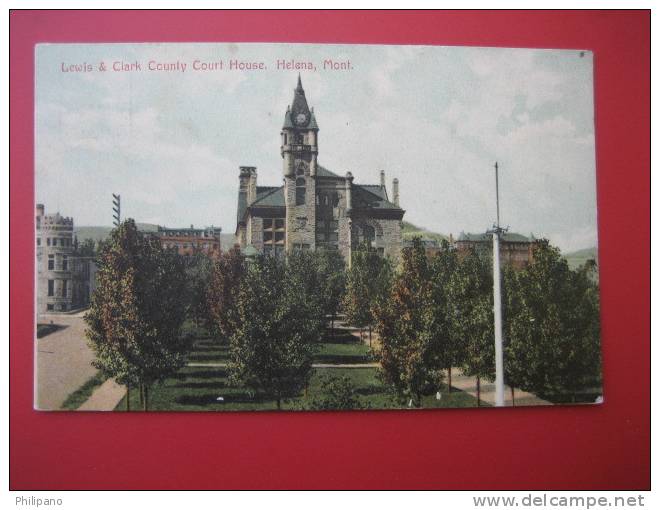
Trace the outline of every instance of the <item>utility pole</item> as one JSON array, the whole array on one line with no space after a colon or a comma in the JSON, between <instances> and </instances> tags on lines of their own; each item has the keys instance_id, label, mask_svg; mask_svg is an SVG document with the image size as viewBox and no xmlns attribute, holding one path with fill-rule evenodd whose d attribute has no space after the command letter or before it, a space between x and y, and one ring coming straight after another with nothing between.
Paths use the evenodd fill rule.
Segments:
<instances>
[{"instance_id":1,"label":"utility pole","mask_svg":"<svg viewBox=\"0 0 660 510\"><path fill-rule=\"evenodd\" d=\"M508 229L500 227L499 196L498 163L496 162L494 166L495 170L496 206L496 223L491 231L493 238L493 282L494 316L495 356L495 368L496 372L495 387L496 392L495 405L499 407L504 406L504 376L503 353L502 313L501 302L501 285L500 262L500 235Z\"/></svg>"},{"instance_id":2,"label":"utility pole","mask_svg":"<svg viewBox=\"0 0 660 510\"><path fill-rule=\"evenodd\" d=\"M112 193L113 199L113 223L115 227L119 226L121 222L120 217L120 195Z\"/></svg>"}]
</instances>

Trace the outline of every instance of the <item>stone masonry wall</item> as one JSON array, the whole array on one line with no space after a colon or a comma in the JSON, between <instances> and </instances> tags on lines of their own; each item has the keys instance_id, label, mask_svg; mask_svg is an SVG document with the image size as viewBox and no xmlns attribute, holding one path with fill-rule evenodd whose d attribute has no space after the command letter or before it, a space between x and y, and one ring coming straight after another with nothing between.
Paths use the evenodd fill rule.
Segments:
<instances>
[{"instance_id":1,"label":"stone masonry wall","mask_svg":"<svg viewBox=\"0 0 660 510\"><path fill-rule=\"evenodd\" d=\"M309 165L305 163L305 178L306 184L305 201L304 205L296 206L296 177L285 177L285 203L287 204L286 211L286 248L287 252L293 249L296 245L301 244L308 245L311 250L315 250L316 230L315 179L309 175Z\"/></svg>"},{"instance_id":2,"label":"stone masonry wall","mask_svg":"<svg viewBox=\"0 0 660 510\"><path fill-rule=\"evenodd\" d=\"M263 219L260 217L250 216L249 226L248 231L249 236L248 237L249 244L250 244L259 251L263 251Z\"/></svg>"}]
</instances>

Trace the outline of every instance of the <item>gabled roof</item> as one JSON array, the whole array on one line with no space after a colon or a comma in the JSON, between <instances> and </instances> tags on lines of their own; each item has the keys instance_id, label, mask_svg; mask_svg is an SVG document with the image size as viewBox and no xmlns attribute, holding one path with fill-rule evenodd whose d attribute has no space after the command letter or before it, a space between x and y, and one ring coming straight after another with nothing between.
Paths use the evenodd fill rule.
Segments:
<instances>
[{"instance_id":1,"label":"gabled roof","mask_svg":"<svg viewBox=\"0 0 660 510\"><path fill-rule=\"evenodd\" d=\"M259 203L259 205L270 206L284 206L284 199L282 187L272 186L257 186L257 196L255 201L252 205ZM239 193L237 215L237 224L243 221L247 207L247 198L245 193ZM280 191L279 195L275 192Z\"/></svg>"},{"instance_id":2,"label":"gabled roof","mask_svg":"<svg viewBox=\"0 0 660 510\"><path fill-rule=\"evenodd\" d=\"M358 185L360 186L366 190L378 196L383 200L389 201L387 194L386 189L380 185Z\"/></svg>"},{"instance_id":3,"label":"gabled roof","mask_svg":"<svg viewBox=\"0 0 660 510\"><path fill-rule=\"evenodd\" d=\"M352 204L353 208L389 209L396 210L401 210L398 206L388 200L386 193L380 185L365 185L355 184L352 188Z\"/></svg>"},{"instance_id":4,"label":"gabled roof","mask_svg":"<svg viewBox=\"0 0 660 510\"><path fill-rule=\"evenodd\" d=\"M317 164L316 171L316 176L321 177L327 177L331 178L344 179L344 177L342 177L332 172L319 164Z\"/></svg>"},{"instance_id":5,"label":"gabled roof","mask_svg":"<svg viewBox=\"0 0 660 510\"><path fill-rule=\"evenodd\" d=\"M285 207L284 193L283 186L278 187L267 187L257 188L257 199L249 206L252 207L256 206L267 207Z\"/></svg>"}]
</instances>

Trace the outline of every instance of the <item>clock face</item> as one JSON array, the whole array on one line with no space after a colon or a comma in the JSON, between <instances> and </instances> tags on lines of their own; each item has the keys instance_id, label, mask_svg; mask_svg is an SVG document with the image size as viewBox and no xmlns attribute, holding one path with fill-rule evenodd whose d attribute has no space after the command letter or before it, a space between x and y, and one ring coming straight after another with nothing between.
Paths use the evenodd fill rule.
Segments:
<instances>
[{"instance_id":1,"label":"clock face","mask_svg":"<svg viewBox=\"0 0 660 510\"><path fill-rule=\"evenodd\" d=\"M296 124L300 125L305 124L305 123L307 119L306 114L302 113L300 113L296 115L295 120Z\"/></svg>"}]
</instances>

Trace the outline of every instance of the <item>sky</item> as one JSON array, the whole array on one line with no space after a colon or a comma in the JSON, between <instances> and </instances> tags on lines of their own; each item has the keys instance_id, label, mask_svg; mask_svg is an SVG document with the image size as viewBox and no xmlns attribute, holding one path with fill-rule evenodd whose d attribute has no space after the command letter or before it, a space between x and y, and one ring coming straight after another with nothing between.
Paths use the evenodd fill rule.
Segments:
<instances>
[{"instance_id":1,"label":"sky","mask_svg":"<svg viewBox=\"0 0 660 510\"><path fill-rule=\"evenodd\" d=\"M291 103L299 71L278 67L278 61L310 63L314 68L300 71L307 99L319 124L319 163L341 176L350 170L359 184L379 183L380 170L385 170L389 196L393 177L400 179L400 205L406 212L403 219L438 233L483 232L492 226L496 216L494 162L499 163L501 224L516 232L544 237L566 252L597 245L592 53L588 51L412 46L267 44L40 44L36 49L36 199L50 212L73 217L76 225L112 225L111 192L122 194L122 217L173 227L215 225L228 234L235 231L239 165L257 166L258 185L281 185L283 176L280 152L280 132L287 106ZM222 70L193 70L193 62L222 62ZM263 65L261 69L229 69L230 61ZM138 62L141 70L113 70L113 66ZM148 70L167 63L174 70ZM332 70L326 61L344 65Z\"/></svg>"}]
</instances>

